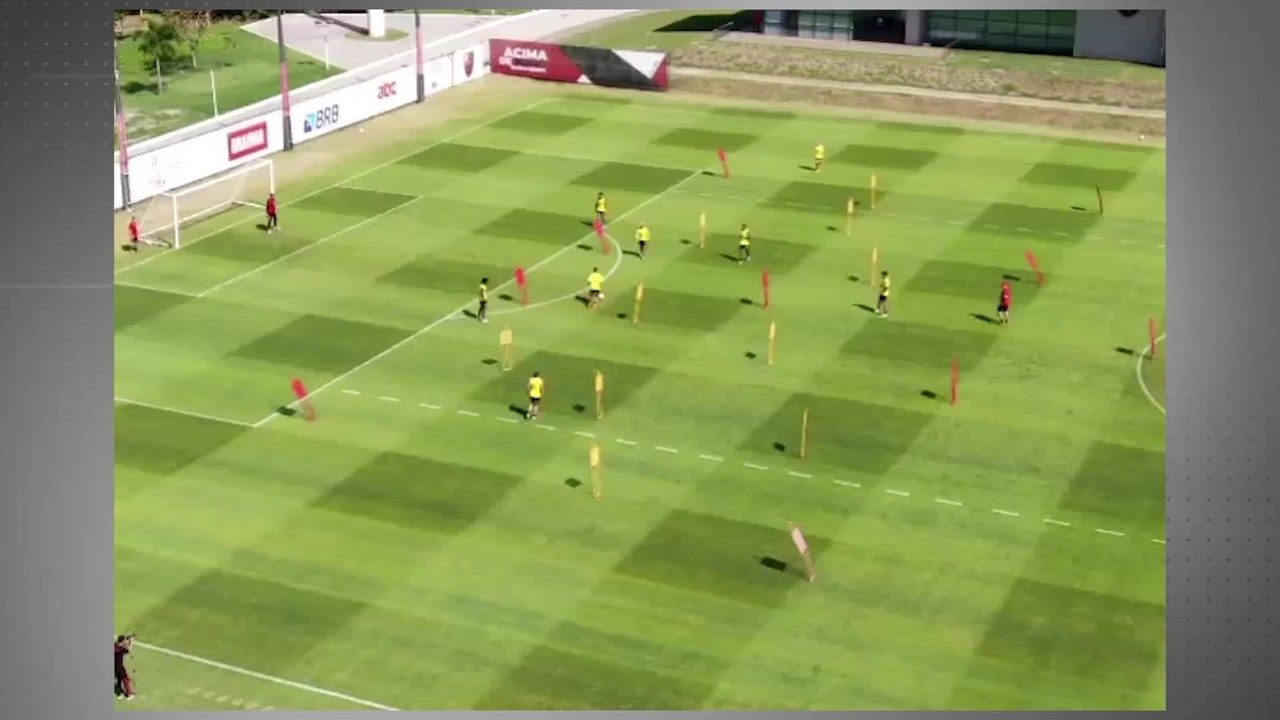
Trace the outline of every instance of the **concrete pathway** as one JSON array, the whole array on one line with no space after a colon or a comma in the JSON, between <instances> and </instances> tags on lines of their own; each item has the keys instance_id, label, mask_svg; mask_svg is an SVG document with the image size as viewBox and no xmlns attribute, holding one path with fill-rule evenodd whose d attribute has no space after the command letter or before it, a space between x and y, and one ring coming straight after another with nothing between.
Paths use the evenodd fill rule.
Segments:
<instances>
[{"instance_id":1,"label":"concrete pathway","mask_svg":"<svg viewBox=\"0 0 1280 720\"><path fill-rule=\"evenodd\" d=\"M563 35L568 31L587 27L636 12L632 10L535 10L521 15L421 14L421 20L430 58L494 38L534 41ZM407 64L412 62L415 48L413 14L409 12L387 12L388 39L370 39L338 24L326 23L302 13L286 13L283 19L286 46L292 51L329 61L336 68L349 70L385 62L391 67L399 57ZM275 18L247 24L245 29L273 42L277 40ZM367 27L366 14L325 14L348 25ZM397 31L404 32L404 37L391 38Z\"/></svg>"},{"instance_id":2,"label":"concrete pathway","mask_svg":"<svg viewBox=\"0 0 1280 720\"><path fill-rule=\"evenodd\" d=\"M786 85L915 96L951 100L960 100L1017 106L1153 119L1166 119L1165 110L1143 109L1067 102L1033 98L968 93L895 85L882 85L763 75L708 69L678 67L674 65L671 70L673 76L694 76L720 78L727 80L766 82Z\"/></svg>"}]
</instances>

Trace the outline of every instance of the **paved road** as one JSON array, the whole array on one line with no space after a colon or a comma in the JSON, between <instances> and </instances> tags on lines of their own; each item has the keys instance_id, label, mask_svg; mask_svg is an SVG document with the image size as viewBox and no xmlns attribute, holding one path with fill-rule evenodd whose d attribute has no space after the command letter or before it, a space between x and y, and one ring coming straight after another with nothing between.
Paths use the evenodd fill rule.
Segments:
<instances>
[{"instance_id":1,"label":"paved road","mask_svg":"<svg viewBox=\"0 0 1280 720\"><path fill-rule=\"evenodd\" d=\"M423 14L421 18L429 57L437 56L492 38L507 38L519 40L539 40L564 35L567 31L590 26L636 12L632 10L555 10L536 10L522 15L504 16ZM414 62L413 13L387 13L389 35L396 30L407 32L406 36L396 39L370 40L337 24L324 23L302 13L287 13L283 20L286 45L290 50L323 59L327 54L330 64L348 70L386 62L387 69ZM276 20L269 19L246 25L244 29L276 42ZM334 14L328 16L357 27L367 27L365 14Z\"/></svg>"}]
</instances>

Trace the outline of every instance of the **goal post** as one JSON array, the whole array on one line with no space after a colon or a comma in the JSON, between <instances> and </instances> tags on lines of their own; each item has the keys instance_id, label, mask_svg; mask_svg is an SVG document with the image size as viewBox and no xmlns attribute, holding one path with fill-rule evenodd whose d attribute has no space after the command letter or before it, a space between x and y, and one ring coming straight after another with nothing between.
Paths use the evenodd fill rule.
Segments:
<instances>
[{"instance_id":1,"label":"goal post","mask_svg":"<svg viewBox=\"0 0 1280 720\"><path fill-rule=\"evenodd\" d=\"M151 198L139 217L141 228L140 239L145 243L176 248L181 247L184 232L193 225L222 213L242 208L263 208L266 195L275 191L274 165L272 160L266 159L245 164L214 177L185 187L161 192Z\"/></svg>"}]
</instances>

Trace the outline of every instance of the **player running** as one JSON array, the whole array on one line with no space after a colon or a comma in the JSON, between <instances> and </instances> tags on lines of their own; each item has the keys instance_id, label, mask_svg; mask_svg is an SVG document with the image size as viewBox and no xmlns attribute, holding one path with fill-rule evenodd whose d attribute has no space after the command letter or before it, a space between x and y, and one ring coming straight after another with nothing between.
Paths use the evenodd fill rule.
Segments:
<instances>
[{"instance_id":1,"label":"player running","mask_svg":"<svg viewBox=\"0 0 1280 720\"><path fill-rule=\"evenodd\" d=\"M592 273L587 277L588 289L588 293L587 308L595 308L604 298L603 285L605 279L603 275L599 273L598 268L593 268Z\"/></svg>"},{"instance_id":2,"label":"player running","mask_svg":"<svg viewBox=\"0 0 1280 720\"><path fill-rule=\"evenodd\" d=\"M527 383L527 391L529 399L529 405L526 415L526 420L535 420L540 412L541 403L544 393L544 381L540 376L540 371L535 371L529 379Z\"/></svg>"},{"instance_id":3,"label":"player running","mask_svg":"<svg viewBox=\"0 0 1280 720\"><path fill-rule=\"evenodd\" d=\"M820 172L822 168L825 158L825 146L820 143L814 148L814 164L813 168L815 172Z\"/></svg>"},{"instance_id":4,"label":"player running","mask_svg":"<svg viewBox=\"0 0 1280 720\"><path fill-rule=\"evenodd\" d=\"M487 277L483 277L479 285L478 294L478 307L476 315L477 319L483 323L488 323L488 318L487 313L489 293L488 285L489 281Z\"/></svg>"},{"instance_id":5,"label":"player running","mask_svg":"<svg viewBox=\"0 0 1280 720\"><path fill-rule=\"evenodd\" d=\"M635 237L638 247L638 255L641 260L645 259L646 255L646 249L651 237L650 230L646 224L641 222L636 232Z\"/></svg>"},{"instance_id":6,"label":"player running","mask_svg":"<svg viewBox=\"0 0 1280 720\"><path fill-rule=\"evenodd\" d=\"M885 318L889 318L889 302L891 283L889 272L886 270L881 273L882 277L880 285L880 292L877 303L876 314L880 317Z\"/></svg>"},{"instance_id":7,"label":"player running","mask_svg":"<svg viewBox=\"0 0 1280 720\"><path fill-rule=\"evenodd\" d=\"M740 230L738 248L739 255L738 262L740 264L750 261L751 257L751 232L749 226L745 223L743 223Z\"/></svg>"},{"instance_id":8,"label":"player running","mask_svg":"<svg viewBox=\"0 0 1280 720\"><path fill-rule=\"evenodd\" d=\"M270 193L265 205L265 209L267 217L266 226L266 232L271 233L279 228L277 201L274 193Z\"/></svg>"},{"instance_id":9,"label":"player running","mask_svg":"<svg viewBox=\"0 0 1280 720\"><path fill-rule=\"evenodd\" d=\"M1001 282L1000 297L997 308L998 324L1003 325L1008 325L1010 318L1010 308L1012 304L1012 290L1009 282L1006 280Z\"/></svg>"}]
</instances>

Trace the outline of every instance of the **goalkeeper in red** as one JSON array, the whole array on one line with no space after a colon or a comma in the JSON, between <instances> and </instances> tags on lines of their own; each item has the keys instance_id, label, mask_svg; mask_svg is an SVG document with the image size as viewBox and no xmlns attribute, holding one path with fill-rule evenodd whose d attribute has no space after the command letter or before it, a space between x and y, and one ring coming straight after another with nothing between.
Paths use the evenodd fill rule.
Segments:
<instances>
[{"instance_id":1,"label":"goalkeeper in red","mask_svg":"<svg viewBox=\"0 0 1280 720\"><path fill-rule=\"evenodd\" d=\"M266 229L267 233L271 233L279 228L278 215L278 210L276 198L274 193L270 193L267 199L265 207L267 219L266 224Z\"/></svg>"},{"instance_id":2,"label":"goalkeeper in red","mask_svg":"<svg viewBox=\"0 0 1280 720\"><path fill-rule=\"evenodd\" d=\"M998 325L1008 325L1010 317L1010 310L1012 303L1012 291L1010 283L1007 280L1002 282L1000 290L1000 296L997 308Z\"/></svg>"}]
</instances>

